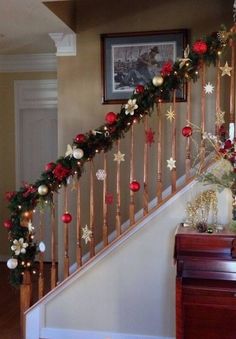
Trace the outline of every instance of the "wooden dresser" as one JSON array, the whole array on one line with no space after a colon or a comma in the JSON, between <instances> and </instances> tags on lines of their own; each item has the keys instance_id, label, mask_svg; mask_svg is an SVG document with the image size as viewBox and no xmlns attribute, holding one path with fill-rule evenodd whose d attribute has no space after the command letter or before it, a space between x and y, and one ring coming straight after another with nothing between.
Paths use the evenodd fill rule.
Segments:
<instances>
[{"instance_id":1,"label":"wooden dresser","mask_svg":"<svg viewBox=\"0 0 236 339\"><path fill-rule=\"evenodd\" d=\"M236 339L236 233L232 233L227 229L219 233L208 234L206 233L197 233L196 231L180 226L178 229L175 240L175 256L177 264L176 291L176 339Z\"/></svg>"}]
</instances>

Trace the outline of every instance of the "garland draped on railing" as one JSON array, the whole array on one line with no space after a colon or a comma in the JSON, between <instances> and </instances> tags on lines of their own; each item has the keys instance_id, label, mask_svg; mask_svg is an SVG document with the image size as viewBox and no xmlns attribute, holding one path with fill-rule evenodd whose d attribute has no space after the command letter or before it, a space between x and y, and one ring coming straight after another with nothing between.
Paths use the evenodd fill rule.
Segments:
<instances>
[{"instance_id":1,"label":"garland draped on railing","mask_svg":"<svg viewBox=\"0 0 236 339\"><path fill-rule=\"evenodd\" d=\"M174 90L179 89L187 81L197 81L199 71L203 64L210 65L215 65L220 55L227 45L228 41L233 38L232 34L222 27L219 32L215 33L195 42L190 49L188 45L184 51L184 56L173 64L167 62L162 66L161 74L156 76L147 85L137 85L131 97L126 104L122 105L119 113L110 112L105 115L105 123L95 130L90 131L85 134L79 134L74 138L72 146L68 145L66 155L53 162L47 164L39 179L33 184L24 184L17 192L6 192L6 198L9 202L9 208L11 215L9 220L5 220L4 225L9 230L9 239L12 257L6 263L11 270L11 280L14 285L18 285L22 283L22 275L25 269L33 269L35 257L40 250L40 245L34 239L30 223L32 211L40 204L43 208L45 204L53 203L52 199L53 193L58 191L62 185L66 186L69 177L75 176L79 179L82 174L84 164L89 161L98 153L102 151L105 152L112 148L114 142L124 137L126 132L130 129L134 121L140 121L146 114L151 115L155 104L164 101L169 100ZM70 215L65 213L62 217L62 221L65 223L72 221Z\"/></svg>"}]
</instances>

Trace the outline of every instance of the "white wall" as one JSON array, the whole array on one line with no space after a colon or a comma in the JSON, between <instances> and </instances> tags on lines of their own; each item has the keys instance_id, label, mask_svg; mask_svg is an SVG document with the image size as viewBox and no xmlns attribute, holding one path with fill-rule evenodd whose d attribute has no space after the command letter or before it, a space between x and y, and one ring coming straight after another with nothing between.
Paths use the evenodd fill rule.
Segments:
<instances>
[{"instance_id":1,"label":"white wall","mask_svg":"<svg viewBox=\"0 0 236 339\"><path fill-rule=\"evenodd\" d=\"M41 327L93 331L105 331L111 333L120 333L146 335L162 337L174 337L175 333L175 268L173 259L174 243L174 237L176 229L176 225L184 219L186 203L194 198L197 192L202 190L201 185L192 183L170 200L167 204L147 218L147 223L136 228L131 236L114 249L110 254L102 259L95 265L82 274L74 276L66 288L60 287L55 295L53 294L43 302L42 306L44 315ZM219 197L219 222L226 222L230 219L231 207L231 198L229 192L224 191ZM32 329L33 323L28 323L28 327ZM50 338L59 338L55 336Z\"/></svg>"}]
</instances>

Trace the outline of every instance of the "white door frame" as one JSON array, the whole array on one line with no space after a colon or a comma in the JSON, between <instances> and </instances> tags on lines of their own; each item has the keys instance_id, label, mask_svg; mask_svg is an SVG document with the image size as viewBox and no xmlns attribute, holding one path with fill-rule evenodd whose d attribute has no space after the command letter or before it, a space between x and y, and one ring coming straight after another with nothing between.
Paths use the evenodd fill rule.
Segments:
<instances>
[{"instance_id":1,"label":"white door frame","mask_svg":"<svg viewBox=\"0 0 236 339\"><path fill-rule=\"evenodd\" d=\"M57 89L57 79L49 79L47 80L18 80L14 81L15 110L15 160L16 182L16 189L20 189L19 188L21 184L20 173L20 109L57 109L58 96Z\"/></svg>"}]
</instances>

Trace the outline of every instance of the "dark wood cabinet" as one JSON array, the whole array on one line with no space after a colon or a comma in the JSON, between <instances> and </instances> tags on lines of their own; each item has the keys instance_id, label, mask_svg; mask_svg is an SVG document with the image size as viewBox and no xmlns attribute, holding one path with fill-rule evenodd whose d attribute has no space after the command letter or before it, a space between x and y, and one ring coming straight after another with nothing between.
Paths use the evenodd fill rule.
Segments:
<instances>
[{"instance_id":1,"label":"dark wood cabinet","mask_svg":"<svg viewBox=\"0 0 236 339\"><path fill-rule=\"evenodd\" d=\"M176 235L175 242L175 256L177 263L176 292L176 339L236 339L236 233L231 232L227 229L219 233L208 234L206 233L197 233L196 231L180 226Z\"/></svg>"}]
</instances>

